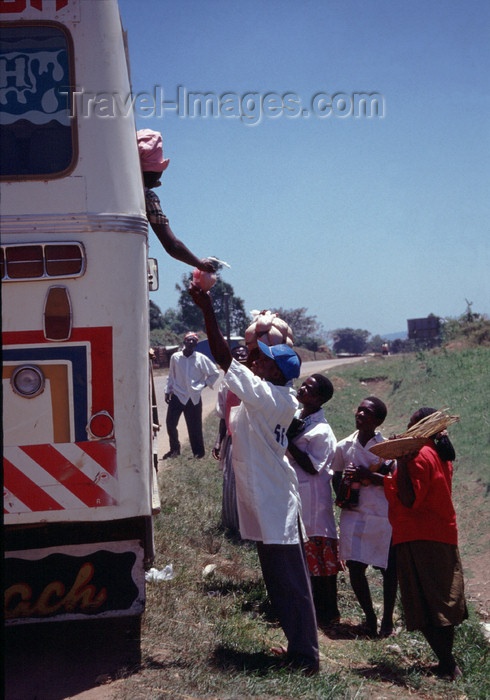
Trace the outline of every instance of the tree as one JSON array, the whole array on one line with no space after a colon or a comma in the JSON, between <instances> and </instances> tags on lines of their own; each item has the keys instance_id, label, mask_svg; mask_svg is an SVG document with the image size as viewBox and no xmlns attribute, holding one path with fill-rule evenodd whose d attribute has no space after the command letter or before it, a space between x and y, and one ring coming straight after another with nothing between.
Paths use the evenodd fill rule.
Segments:
<instances>
[{"instance_id":1,"label":"tree","mask_svg":"<svg viewBox=\"0 0 490 700\"><path fill-rule=\"evenodd\" d=\"M150 300L149 307L149 319L150 331L159 328L163 328L164 326L163 320L163 316L161 311L157 304Z\"/></svg>"},{"instance_id":2,"label":"tree","mask_svg":"<svg viewBox=\"0 0 490 700\"><path fill-rule=\"evenodd\" d=\"M231 334L243 336L247 327L250 323L245 310L243 300L235 295L232 285L219 278L211 291L216 316L222 332L226 334L227 320L225 294L228 294L228 305ZM201 311L196 307L188 293L188 289L192 279L192 272L183 276L182 281L182 286L177 284L176 287L180 294L178 302L179 316L186 329L195 331L200 330L205 330L205 326Z\"/></svg>"},{"instance_id":3,"label":"tree","mask_svg":"<svg viewBox=\"0 0 490 700\"><path fill-rule=\"evenodd\" d=\"M180 334L184 333L186 329L180 316L179 312L173 309L167 309L164 314L157 304L150 300L149 309L149 316L150 332L152 333L158 331L172 335L173 334ZM171 340L169 343L157 343L160 344L171 344ZM158 336L158 334L154 337L163 337L162 335Z\"/></svg>"},{"instance_id":4,"label":"tree","mask_svg":"<svg viewBox=\"0 0 490 700\"><path fill-rule=\"evenodd\" d=\"M182 340L182 334L177 333L167 328L165 329L159 328L151 331L150 334L150 343L152 347L161 346L168 346L179 345Z\"/></svg>"},{"instance_id":5,"label":"tree","mask_svg":"<svg viewBox=\"0 0 490 700\"><path fill-rule=\"evenodd\" d=\"M466 299L467 308L463 314L456 318L449 317L442 320L442 335L444 343L455 341L463 342L468 347L474 347L480 345L490 345L490 322L486 314L475 313L471 310L472 302Z\"/></svg>"},{"instance_id":6,"label":"tree","mask_svg":"<svg viewBox=\"0 0 490 700\"><path fill-rule=\"evenodd\" d=\"M285 309L281 308L271 309L272 313L277 313L280 318L287 322L293 332L295 344L311 350L316 351L323 342L321 325L317 321L315 316L309 316L306 314L307 310L305 307L294 309Z\"/></svg>"},{"instance_id":7,"label":"tree","mask_svg":"<svg viewBox=\"0 0 490 700\"><path fill-rule=\"evenodd\" d=\"M165 311L163 315L163 328L167 330L176 334L182 334L186 332L186 327L184 323L178 310L170 308Z\"/></svg>"},{"instance_id":8,"label":"tree","mask_svg":"<svg viewBox=\"0 0 490 700\"><path fill-rule=\"evenodd\" d=\"M347 328L343 328L331 332L333 339L333 348L336 354L342 353L355 354L362 354L366 351L367 345L367 340L370 334L367 330Z\"/></svg>"},{"instance_id":9,"label":"tree","mask_svg":"<svg viewBox=\"0 0 490 700\"><path fill-rule=\"evenodd\" d=\"M386 342L380 335L376 335L370 337L367 344L367 348L369 352L376 353L381 353L383 344Z\"/></svg>"},{"instance_id":10,"label":"tree","mask_svg":"<svg viewBox=\"0 0 490 700\"><path fill-rule=\"evenodd\" d=\"M390 345L390 350L391 354L405 353L414 351L416 346L412 340L396 338Z\"/></svg>"}]
</instances>

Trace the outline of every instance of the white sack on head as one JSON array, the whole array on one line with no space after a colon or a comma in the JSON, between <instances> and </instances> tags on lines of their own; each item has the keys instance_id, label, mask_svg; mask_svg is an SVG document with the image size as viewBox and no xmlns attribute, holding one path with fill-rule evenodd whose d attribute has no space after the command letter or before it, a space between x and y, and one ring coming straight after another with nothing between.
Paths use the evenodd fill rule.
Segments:
<instances>
[{"instance_id":1,"label":"white sack on head","mask_svg":"<svg viewBox=\"0 0 490 700\"><path fill-rule=\"evenodd\" d=\"M257 339L268 345L288 344L292 348L294 340L292 330L287 323L276 314L269 310L257 311L255 310L251 312L253 318L253 322L247 329L245 333L245 342L249 351L257 347Z\"/></svg>"}]
</instances>

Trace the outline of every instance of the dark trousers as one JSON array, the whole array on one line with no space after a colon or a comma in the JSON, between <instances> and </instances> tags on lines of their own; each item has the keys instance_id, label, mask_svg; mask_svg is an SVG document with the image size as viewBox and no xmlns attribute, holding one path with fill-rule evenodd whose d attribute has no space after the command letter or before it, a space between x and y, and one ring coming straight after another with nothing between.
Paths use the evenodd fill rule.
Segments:
<instances>
[{"instance_id":1,"label":"dark trousers","mask_svg":"<svg viewBox=\"0 0 490 700\"><path fill-rule=\"evenodd\" d=\"M180 451L180 445L177 427L180 418L183 412L186 423L191 447L194 456L203 457L205 453L202 429L202 403L201 398L196 406L189 400L184 406L173 393L167 408L166 424L171 451Z\"/></svg>"},{"instance_id":2,"label":"dark trousers","mask_svg":"<svg viewBox=\"0 0 490 700\"><path fill-rule=\"evenodd\" d=\"M257 543L257 549L264 580L273 610L288 640L288 657L294 665L317 668L319 663L319 655L316 619L309 574L303 544L285 545Z\"/></svg>"}]
</instances>

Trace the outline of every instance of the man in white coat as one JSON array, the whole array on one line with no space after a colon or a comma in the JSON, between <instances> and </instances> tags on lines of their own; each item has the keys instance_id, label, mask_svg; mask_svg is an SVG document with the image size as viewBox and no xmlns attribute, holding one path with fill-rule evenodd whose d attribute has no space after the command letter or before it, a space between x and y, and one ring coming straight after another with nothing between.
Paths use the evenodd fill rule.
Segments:
<instances>
[{"instance_id":1,"label":"man in white coat","mask_svg":"<svg viewBox=\"0 0 490 700\"><path fill-rule=\"evenodd\" d=\"M297 475L285 455L288 442L286 434L298 404L289 381L300 376L300 359L288 345L267 346L259 341L260 350L249 368L234 360L217 323L210 295L192 284L190 293L195 303L203 312L211 351L217 363L225 372L224 383L242 402L230 411L230 426L233 443L233 466L235 473L240 531L242 538L256 541L262 571L272 607L288 640L288 647L285 651L288 664L309 674L319 670L318 641L315 612L303 543L304 530L300 515L301 509Z\"/></svg>"}]
</instances>

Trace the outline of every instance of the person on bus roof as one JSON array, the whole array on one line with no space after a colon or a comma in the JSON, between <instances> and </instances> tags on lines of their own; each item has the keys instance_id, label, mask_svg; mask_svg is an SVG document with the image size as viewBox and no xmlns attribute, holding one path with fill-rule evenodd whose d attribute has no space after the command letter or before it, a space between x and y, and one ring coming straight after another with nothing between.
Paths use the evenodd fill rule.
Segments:
<instances>
[{"instance_id":1,"label":"person on bus roof","mask_svg":"<svg viewBox=\"0 0 490 700\"><path fill-rule=\"evenodd\" d=\"M177 238L170 227L168 219L162 210L159 198L152 189L161 185L160 178L169 163L169 159L164 159L163 152L162 136L159 132L149 129L137 130L137 139L145 191L146 212L148 220L154 232L166 251L171 257L195 267L204 272L215 272L215 265L206 258L202 259L197 258L187 247L184 243Z\"/></svg>"}]
</instances>

